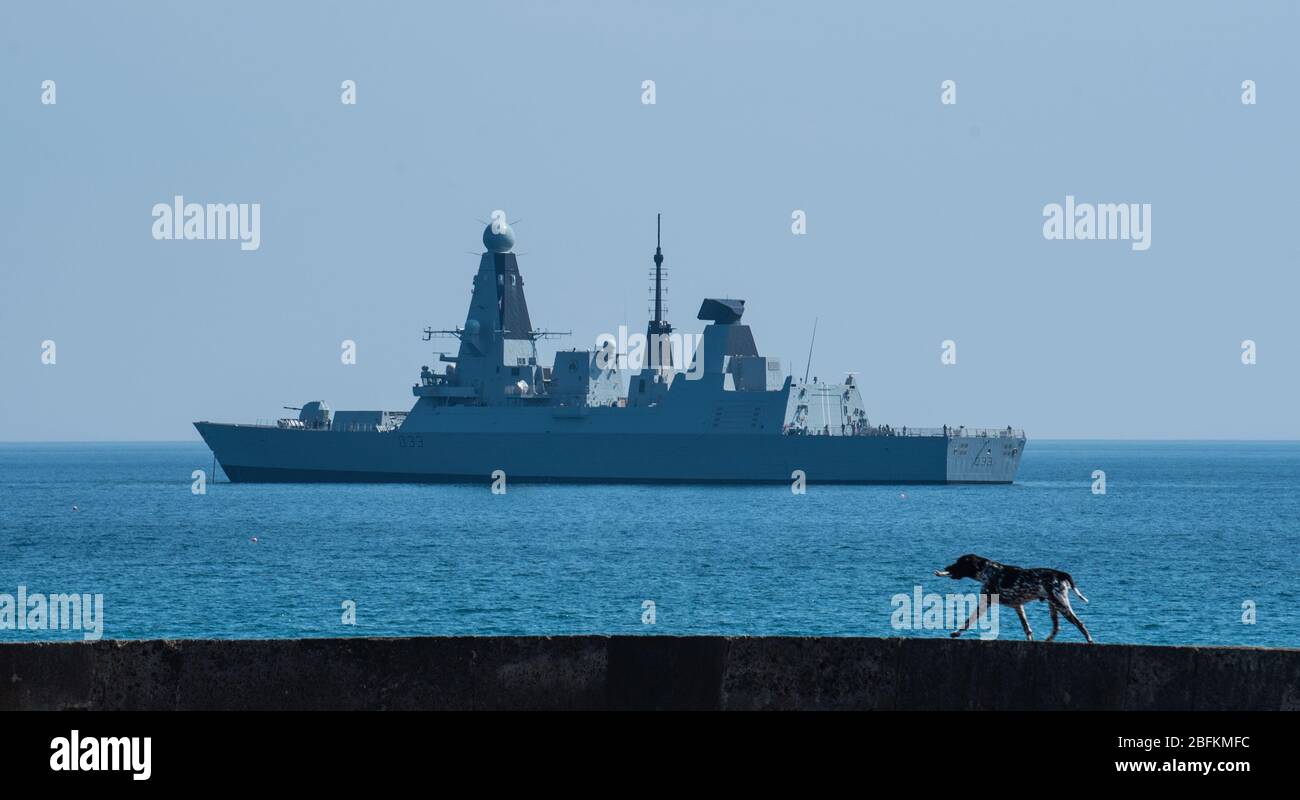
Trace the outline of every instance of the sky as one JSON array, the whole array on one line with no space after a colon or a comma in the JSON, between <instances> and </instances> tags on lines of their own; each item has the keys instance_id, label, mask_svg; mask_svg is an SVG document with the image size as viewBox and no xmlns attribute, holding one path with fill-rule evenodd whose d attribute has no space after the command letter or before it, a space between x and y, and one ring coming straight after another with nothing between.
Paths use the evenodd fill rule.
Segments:
<instances>
[{"instance_id":1,"label":"sky","mask_svg":"<svg viewBox=\"0 0 1300 800\"><path fill-rule=\"evenodd\" d=\"M197 440L191 421L263 421L314 398L338 408L409 409L419 370L444 343L422 341L422 328L463 325L483 224L499 208L511 219L534 326L573 333L542 348L591 347L600 333L644 329L656 213L662 212L671 323L696 333L702 297L743 297L759 349L801 377L816 320L812 373L826 380L856 372L872 421L902 426L1015 426L1038 438L1300 439L1300 245L1297 240L1300 121L1300 13L1294 3L1030 3L628 2L102 4L16 1L0 4L0 441ZM244 251L236 240L155 240L153 207L178 195L190 202L260 204L260 247ZM1044 206L1077 202L1151 204L1149 249L1122 241L1045 239ZM356 364L342 364L342 341L356 342ZM956 364L942 364L943 341L955 342ZM1245 339L1255 342L1256 364L1242 364ZM356 82L356 104L340 102L347 80ZM956 103L943 104L943 81L956 83ZM793 212L806 214L806 234L792 232ZM1255 104L1242 103L1245 80L1255 83ZM655 103L644 103L644 81L654 80Z\"/></svg>"}]
</instances>

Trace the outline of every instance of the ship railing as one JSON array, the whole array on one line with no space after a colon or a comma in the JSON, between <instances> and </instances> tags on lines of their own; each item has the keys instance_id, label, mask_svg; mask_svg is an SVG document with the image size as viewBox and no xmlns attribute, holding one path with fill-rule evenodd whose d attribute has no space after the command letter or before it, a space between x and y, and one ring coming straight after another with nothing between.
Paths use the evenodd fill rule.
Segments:
<instances>
[{"instance_id":1,"label":"ship railing","mask_svg":"<svg viewBox=\"0 0 1300 800\"><path fill-rule=\"evenodd\" d=\"M873 427L837 426L809 427L805 428L789 423L783 429L785 435L895 437L975 438L993 439L1006 438L1024 439L1024 430L1009 428L965 428L960 426L947 428L933 428L893 427L885 425Z\"/></svg>"},{"instance_id":2,"label":"ship railing","mask_svg":"<svg viewBox=\"0 0 1300 800\"><path fill-rule=\"evenodd\" d=\"M254 423L241 423L245 427L305 431L322 431L343 433L362 432L384 432L397 430L400 426L400 422L384 428L372 423L352 423L343 427L333 425L320 427L302 426L288 426L282 425L280 420L259 418Z\"/></svg>"},{"instance_id":3,"label":"ship railing","mask_svg":"<svg viewBox=\"0 0 1300 800\"><path fill-rule=\"evenodd\" d=\"M878 426L862 430L858 435L876 436L937 437L960 438L1025 438L1024 430L1011 428L969 428L961 426L953 427L925 428Z\"/></svg>"}]
</instances>

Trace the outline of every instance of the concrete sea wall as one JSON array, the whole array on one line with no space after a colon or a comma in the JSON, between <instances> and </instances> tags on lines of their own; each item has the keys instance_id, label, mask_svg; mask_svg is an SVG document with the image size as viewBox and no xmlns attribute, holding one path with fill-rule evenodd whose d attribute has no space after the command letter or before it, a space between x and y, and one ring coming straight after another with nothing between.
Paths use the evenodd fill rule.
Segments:
<instances>
[{"instance_id":1,"label":"concrete sea wall","mask_svg":"<svg viewBox=\"0 0 1300 800\"><path fill-rule=\"evenodd\" d=\"M1300 709L1300 650L927 639L804 637L575 636L571 637L462 637L135 641L0 644L0 709L1042 709L1202 710Z\"/></svg>"}]
</instances>

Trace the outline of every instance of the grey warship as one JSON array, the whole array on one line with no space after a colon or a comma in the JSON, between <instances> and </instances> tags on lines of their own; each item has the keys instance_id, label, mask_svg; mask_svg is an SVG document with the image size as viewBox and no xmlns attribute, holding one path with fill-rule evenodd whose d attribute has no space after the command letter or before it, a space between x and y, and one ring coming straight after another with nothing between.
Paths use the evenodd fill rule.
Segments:
<instances>
[{"instance_id":1,"label":"grey warship","mask_svg":"<svg viewBox=\"0 0 1300 800\"><path fill-rule=\"evenodd\" d=\"M552 334L532 327L511 229L502 219L488 224L465 325L447 330L425 329L425 340L444 335L460 341L456 355L441 354L439 370L422 367L410 411L333 411L321 400L302 405L297 416L260 424L196 422L195 427L231 482L452 482L525 481L683 483L1005 484L1013 482L1027 439L1018 429L914 428L871 423L852 374L843 383L797 380L774 359L760 355L750 327L742 323L744 300L704 298L697 318L707 324L689 355L663 314L664 255L657 237L652 275L654 303L640 365L608 340L591 350L559 350L549 368L538 361L538 342Z\"/></svg>"}]
</instances>

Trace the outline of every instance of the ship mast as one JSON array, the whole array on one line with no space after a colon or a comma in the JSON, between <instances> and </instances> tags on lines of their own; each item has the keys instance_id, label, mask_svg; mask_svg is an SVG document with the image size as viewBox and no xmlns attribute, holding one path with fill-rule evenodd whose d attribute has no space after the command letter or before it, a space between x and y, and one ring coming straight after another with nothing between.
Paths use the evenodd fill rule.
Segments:
<instances>
[{"instance_id":1,"label":"ship mast","mask_svg":"<svg viewBox=\"0 0 1300 800\"><path fill-rule=\"evenodd\" d=\"M656 248L654 256L654 295L653 318L647 323L647 348L648 362L646 366L652 369L656 381L663 381L673 367L670 335L673 327L664 318L665 311L663 296L665 292L664 282L666 278L663 268L664 258L661 245L661 214L657 214L656 229Z\"/></svg>"},{"instance_id":2,"label":"ship mast","mask_svg":"<svg viewBox=\"0 0 1300 800\"><path fill-rule=\"evenodd\" d=\"M654 243L654 317L647 326L647 333L654 334L663 334L672 333L672 327L663 318L663 305L664 281L666 277L663 272L663 249L662 245L663 219L662 212L655 216Z\"/></svg>"},{"instance_id":3,"label":"ship mast","mask_svg":"<svg viewBox=\"0 0 1300 800\"><path fill-rule=\"evenodd\" d=\"M661 248L661 214L657 214L656 251L653 259L655 264L655 299L653 323L651 327L652 333L662 333L664 326L662 303L662 266L664 259Z\"/></svg>"}]
</instances>

